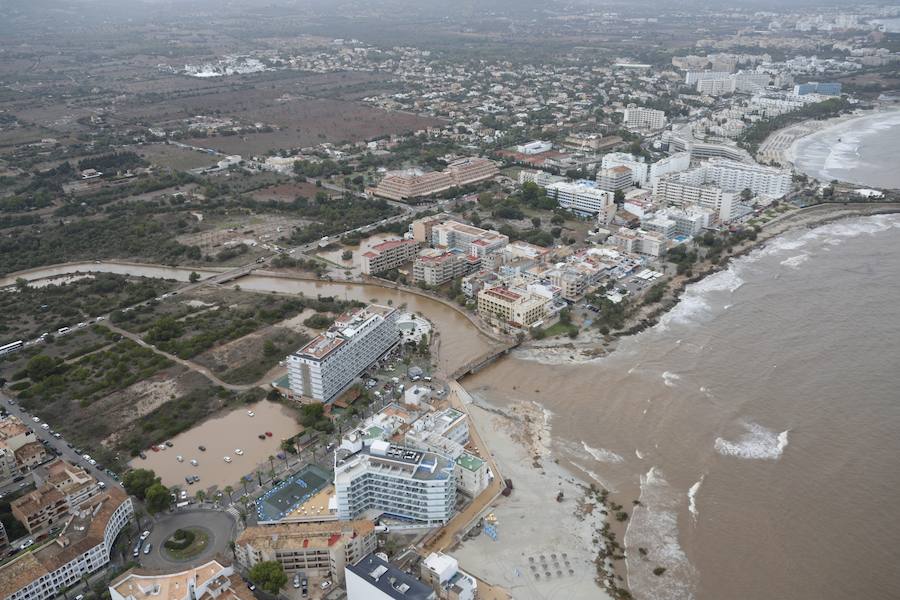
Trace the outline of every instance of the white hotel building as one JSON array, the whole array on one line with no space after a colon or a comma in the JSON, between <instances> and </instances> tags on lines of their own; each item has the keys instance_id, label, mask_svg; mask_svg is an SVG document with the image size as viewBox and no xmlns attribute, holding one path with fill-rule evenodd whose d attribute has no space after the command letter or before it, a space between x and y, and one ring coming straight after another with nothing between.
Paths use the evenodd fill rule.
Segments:
<instances>
[{"instance_id":1,"label":"white hotel building","mask_svg":"<svg viewBox=\"0 0 900 600\"><path fill-rule=\"evenodd\" d=\"M695 168L684 172L677 175L679 182L694 185L712 184L727 192L738 192L749 188L754 195L760 195L776 199L785 196L791 189L792 177L790 171L754 164L750 164L724 159L711 159Z\"/></svg>"},{"instance_id":2,"label":"white hotel building","mask_svg":"<svg viewBox=\"0 0 900 600\"><path fill-rule=\"evenodd\" d=\"M400 334L396 322L399 314L396 309L377 305L370 305L346 313L337 319L331 328L288 357L288 372L290 389L295 394L321 402L329 402L348 387L362 372L399 342Z\"/></svg>"},{"instance_id":3,"label":"white hotel building","mask_svg":"<svg viewBox=\"0 0 900 600\"><path fill-rule=\"evenodd\" d=\"M560 182L551 184L546 187L548 197L556 199L560 207L580 213L594 215L606 211L614 202L614 196L613 192L597 189L595 182L585 181L576 182Z\"/></svg>"},{"instance_id":4,"label":"white hotel building","mask_svg":"<svg viewBox=\"0 0 900 600\"><path fill-rule=\"evenodd\" d=\"M374 518L382 515L427 526L445 525L453 515L457 494L456 462L442 454L417 450L375 439L368 447L358 438L350 448L346 439L336 456L334 481L338 518L342 520L350 520L363 517Z\"/></svg>"},{"instance_id":5,"label":"white hotel building","mask_svg":"<svg viewBox=\"0 0 900 600\"><path fill-rule=\"evenodd\" d=\"M625 108L623 112L624 123L628 128L637 129L649 129L653 130L665 128L666 123L666 117L664 111L641 107Z\"/></svg>"}]
</instances>

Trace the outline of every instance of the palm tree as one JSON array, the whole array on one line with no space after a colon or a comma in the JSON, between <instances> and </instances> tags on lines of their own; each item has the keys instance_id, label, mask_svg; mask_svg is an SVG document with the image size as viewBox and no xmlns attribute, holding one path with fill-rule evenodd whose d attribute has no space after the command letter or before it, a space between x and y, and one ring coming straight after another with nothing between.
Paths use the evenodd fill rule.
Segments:
<instances>
[{"instance_id":1,"label":"palm tree","mask_svg":"<svg viewBox=\"0 0 900 600\"><path fill-rule=\"evenodd\" d=\"M233 558L236 559L236 545L234 541L230 541L229 543L229 547L231 551Z\"/></svg>"},{"instance_id":2,"label":"palm tree","mask_svg":"<svg viewBox=\"0 0 900 600\"><path fill-rule=\"evenodd\" d=\"M229 503L233 502L232 501L233 488L231 485L227 485L224 489L225 493L227 494L229 499Z\"/></svg>"},{"instance_id":3,"label":"palm tree","mask_svg":"<svg viewBox=\"0 0 900 600\"><path fill-rule=\"evenodd\" d=\"M198 503L202 505L203 502L206 497L206 493L202 490L198 490L196 494L196 497L198 501Z\"/></svg>"},{"instance_id":4,"label":"palm tree","mask_svg":"<svg viewBox=\"0 0 900 600\"><path fill-rule=\"evenodd\" d=\"M274 477L274 463L275 457L274 455L270 455L269 454L268 459L270 463L270 467L273 474L273 479Z\"/></svg>"}]
</instances>

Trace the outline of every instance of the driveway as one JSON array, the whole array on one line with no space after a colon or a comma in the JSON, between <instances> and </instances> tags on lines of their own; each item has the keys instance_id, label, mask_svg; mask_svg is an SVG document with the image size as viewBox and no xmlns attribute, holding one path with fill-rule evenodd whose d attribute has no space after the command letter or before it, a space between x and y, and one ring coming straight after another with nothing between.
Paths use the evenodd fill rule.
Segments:
<instances>
[{"instance_id":1,"label":"driveway","mask_svg":"<svg viewBox=\"0 0 900 600\"><path fill-rule=\"evenodd\" d=\"M223 511L215 510L193 510L164 515L155 521L149 539L152 544L152 550L149 555L140 554L141 565L146 568L171 570L175 568L183 569L205 563L218 554L231 558L230 543L237 535L237 523L231 515ZM209 537L209 543L206 549L195 558L183 561L172 560L161 552L162 545L177 529L190 527L201 528Z\"/></svg>"}]
</instances>

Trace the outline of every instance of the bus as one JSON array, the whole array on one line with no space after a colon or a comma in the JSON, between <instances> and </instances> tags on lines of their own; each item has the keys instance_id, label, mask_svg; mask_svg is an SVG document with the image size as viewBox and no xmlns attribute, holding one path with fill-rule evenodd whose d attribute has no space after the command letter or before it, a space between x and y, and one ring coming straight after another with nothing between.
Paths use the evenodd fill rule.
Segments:
<instances>
[{"instance_id":1,"label":"bus","mask_svg":"<svg viewBox=\"0 0 900 600\"><path fill-rule=\"evenodd\" d=\"M20 350L24 345L24 341L20 340L1 346L0 347L0 356Z\"/></svg>"}]
</instances>

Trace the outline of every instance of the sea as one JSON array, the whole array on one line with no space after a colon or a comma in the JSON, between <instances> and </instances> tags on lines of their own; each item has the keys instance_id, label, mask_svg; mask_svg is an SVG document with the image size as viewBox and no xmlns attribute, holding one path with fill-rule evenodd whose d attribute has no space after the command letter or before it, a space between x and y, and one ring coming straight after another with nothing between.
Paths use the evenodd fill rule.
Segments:
<instances>
[{"instance_id":1,"label":"sea","mask_svg":"<svg viewBox=\"0 0 900 600\"><path fill-rule=\"evenodd\" d=\"M795 168L825 183L834 180L872 187L900 189L900 109L876 112L844 121L798 140L794 148L796 158Z\"/></svg>"},{"instance_id":2,"label":"sea","mask_svg":"<svg viewBox=\"0 0 900 600\"><path fill-rule=\"evenodd\" d=\"M687 288L680 303L654 327L625 340L607 357L570 365L546 364L514 355L463 381L466 388L498 406L515 401L535 401L551 412L555 452L582 478L612 490L616 500L631 511L626 533L628 583L636 599L769 600L900 599L900 352L900 215L881 215L833 222L816 228L793 231L734 261L729 268Z\"/></svg>"}]
</instances>

